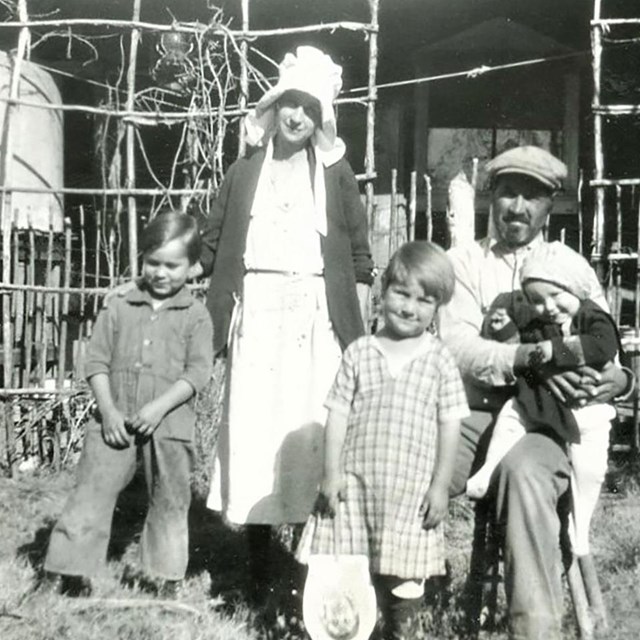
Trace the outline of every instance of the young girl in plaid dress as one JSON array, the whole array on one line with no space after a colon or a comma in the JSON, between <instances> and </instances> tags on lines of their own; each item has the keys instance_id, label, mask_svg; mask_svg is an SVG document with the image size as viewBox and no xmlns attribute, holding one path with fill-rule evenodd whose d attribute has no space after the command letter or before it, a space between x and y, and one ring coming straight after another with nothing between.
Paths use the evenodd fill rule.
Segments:
<instances>
[{"instance_id":1,"label":"young girl in plaid dress","mask_svg":"<svg viewBox=\"0 0 640 640\"><path fill-rule=\"evenodd\" d=\"M342 363L326 402L329 413L325 436L325 460L318 512L312 516L304 532L301 548L310 542L311 553L366 554L370 560L370 569L385 623L385 638L412 637L423 595L424 578L445 574L444 537L442 523L448 508L448 489L453 469L461 419L469 414L465 394L455 362L443 343L428 330L439 305L450 301L454 286L454 273L443 249L430 242L408 242L394 254L384 274L381 307L384 327L373 336L358 338L345 351ZM335 541L333 518L340 509Z\"/></svg>"}]
</instances>

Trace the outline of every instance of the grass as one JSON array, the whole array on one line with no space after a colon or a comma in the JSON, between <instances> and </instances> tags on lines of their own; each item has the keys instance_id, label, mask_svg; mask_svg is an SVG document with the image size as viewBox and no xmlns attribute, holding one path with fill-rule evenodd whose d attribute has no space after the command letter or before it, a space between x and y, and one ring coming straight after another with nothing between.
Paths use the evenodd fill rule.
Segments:
<instances>
[{"instance_id":1,"label":"grass","mask_svg":"<svg viewBox=\"0 0 640 640\"><path fill-rule=\"evenodd\" d=\"M194 497L190 515L190 563L183 591L177 601L163 601L149 591L137 572L138 541L145 512L144 485L136 480L122 495L114 516L113 534L106 574L94 581L94 592L89 599L72 599L45 591L40 586L43 559L52 527L74 482L72 465L57 474L44 470L22 475L14 479L0 479L0 637L4 640L128 640L300 640L306 637L300 619L300 596L292 593L290 579L295 578L299 593L302 579L288 552L291 530L280 531L281 544L273 590L264 606L251 605L244 532L230 528L204 506L215 436L212 426L218 419L220 370L216 371L218 383L200 399L201 427L198 443L199 463L193 486ZM608 640L631 639L640 636L640 490L638 465L616 461L607 492L603 495L594 520L592 541L610 622ZM468 501L452 501L447 529L449 576L428 586L433 590L423 617L424 638L452 640L466 638L465 589L473 524L473 511ZM506 640L504 618L500 618L494 632L482 631L481 639ZM576 638L570 606L567 598L566 639ZM504 597L501 593L501 608L504 612Z\"/></svg>"}]
</instances>

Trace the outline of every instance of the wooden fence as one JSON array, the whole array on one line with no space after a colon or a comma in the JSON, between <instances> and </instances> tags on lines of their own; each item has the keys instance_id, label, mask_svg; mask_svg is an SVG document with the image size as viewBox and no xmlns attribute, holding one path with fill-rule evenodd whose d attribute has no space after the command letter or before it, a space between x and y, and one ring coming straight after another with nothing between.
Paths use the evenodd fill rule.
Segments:
<instances>
[{"instance_id":1,"label":"wooden fence","mask_svg":"<svg viewBox=\"0 0 640 640\"><path fill-rule=\"evenodd\" d=\"M225 145L243 153L245 136L239 124L255 100L272 82L278 66L258 49L258 40L296 35L342 32L357 34L368 51L366 95L359 97L339 97L338 104L361 110L366 123L366 150L363 180L368 214L372 216L373 196L378 14L379 0L368 0L368 20L333 22L265 30L250 28L250 0L238 0L241 7L241 29L233 29L220 10L211 5L210 22L184 22L152 23L141 20L143 1L154 6L156 0L132 0L129 19L66 18L64 5L54 16L31 16L27 0L11 3L0 3L0 11L16 11L0 22L0 29L17 34L17 48L12 52L8 94L0 99L7 105L2 125L3 145L0 157L0 212L2 244L0 294L2 309L2 384L0 390L3 426L0 430L0 466L12 474L18 466L63 461L77 440L78 428L90 410L91 400L82 379L82 353L104 293L120 281L136 277L138 270L138 228L167 203L205 217L230 158L225 155ZM22 108L48 109L58 114L82 114L96 119L94 161L100 168L97 185L25 188L12 178L12 157L17 138L15 119ZM79 46L97 55L107 33L116 44L122 72L113 81L91 81L91 89L101 95L94 104L58 104L23 97L21 90L32 50L48 40L63 40L71 57ZM63 232L31 227L15 227L13 196L24 191L74 199L74 206L66 205ZM178 131L175 145L163 151L170 169L161 175L147 141L161 131ZM138 73L144 51L140 45L143 34L158 43L158 58L150 73L157 83L143 87ZM45 66L50 73L65 73Z\"/></svg>"}]
</instances>

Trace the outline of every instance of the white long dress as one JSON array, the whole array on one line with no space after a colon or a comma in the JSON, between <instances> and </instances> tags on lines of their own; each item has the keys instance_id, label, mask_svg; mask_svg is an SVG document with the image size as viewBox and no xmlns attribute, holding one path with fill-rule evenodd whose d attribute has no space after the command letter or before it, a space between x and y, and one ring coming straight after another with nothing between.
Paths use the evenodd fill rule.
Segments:
<instances>
[{"instance_id":1,"label":"white long dress","mask_svg":"<svg viewBox=\"0 0 640 640\"><path fill-rule=\"evenodd\" d=\"M242 300L236 306L231 327L225 410L208 504L209 508L223 512L232 523L276 524L305 522L312 508L322 472L324 426L327 414L323 404L340 362L341 351L328 316L320 238L315 221L313 194L305 152L278 163L267 156L258 185L248 232Z\"/></svg>"}]
</instances>

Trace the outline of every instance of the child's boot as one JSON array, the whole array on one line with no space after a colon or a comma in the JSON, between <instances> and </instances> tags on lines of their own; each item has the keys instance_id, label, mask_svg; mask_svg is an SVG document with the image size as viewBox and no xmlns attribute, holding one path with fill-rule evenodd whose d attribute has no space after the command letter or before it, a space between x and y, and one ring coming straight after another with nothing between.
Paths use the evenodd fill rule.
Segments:
<instances>
[{"instance_id":1,"label":"child's boot","mask_svg":"<svg viewBox=\"0 0 640 640\"><path fill-rule=\"evenodd\" d=\"M253 605L262 606L268 599L272 586L272 561L273 549L271 525L247 525L247 532L249 563L250 599Z\"/></svg>"},{"instance_id":2,"label":"child's boot","mask_svg":"<svg viewBox=\"0 0 640 640\"><path fill-rule=\"evenodd\" d=\"M411 640L420 637L419 631L421 626L420 616L419 615L422 608L423 598L398 598L390 593L386 605L384 633L384 640Z\"/></svg>"},{"instance_id":3,"label":"child's boot","mask_svg":"<svg viewBox=\"0 0 640 640\"><path fill-rule=\"evenodd\" d=\"M45 571L38 583L37 588L40 593L60 594L62 587L62 576L59 574Z\"/></svg>"},{"instance_id":4,"label":"child's boot","mask_svg":"<svg viewBox=\"0 0 640 640\"><path fill-rule=\"evenodd\" d=\"M182 580L164 580L159 583L157 593L159 598L169 600L174 600L179 598L182 588Z\"/></svg>"},{"instance_id":5,"label":"child's boot","mask_svg":"<svg viewBox=\"0 0 640 640\"><path fill-rule=\"evenodd\" d=\"M90 579L84 576L63 575L61 581L60 593L66 596L75 598L82 597L89 597L92 592L92 584Z\"/></svg>"}]
</instances>

